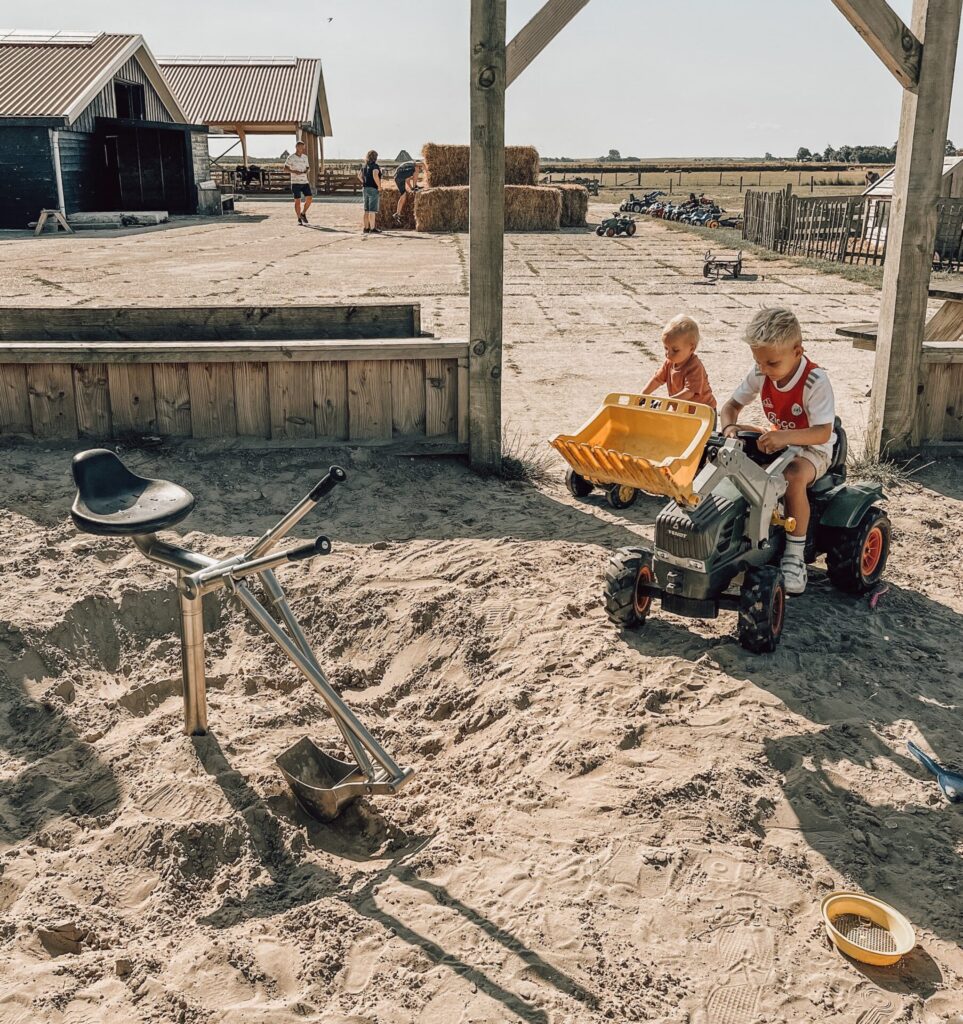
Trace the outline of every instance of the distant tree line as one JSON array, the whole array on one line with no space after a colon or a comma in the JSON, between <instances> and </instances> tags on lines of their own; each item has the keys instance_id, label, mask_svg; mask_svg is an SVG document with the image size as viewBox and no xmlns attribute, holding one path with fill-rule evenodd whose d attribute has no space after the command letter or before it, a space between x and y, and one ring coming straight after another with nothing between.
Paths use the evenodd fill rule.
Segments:
<instances>
[{"instance_id":1,"label":"distant tree line","mask_svg":"<svg viewBox=\"0 0 963 1024\"><path fill-rule=\"evenodd\" d=\"M894 163L896 158L896 143L891 147L875 145L845 145L837 148L828 144L822 152L817 151L811 152L807 147L799 147L796 156L796 161L833 162L860 164L883 164ZM956 155L956 148L952 140L946 140L945 152L947 156Z\"/></svg>"}]
</instances>

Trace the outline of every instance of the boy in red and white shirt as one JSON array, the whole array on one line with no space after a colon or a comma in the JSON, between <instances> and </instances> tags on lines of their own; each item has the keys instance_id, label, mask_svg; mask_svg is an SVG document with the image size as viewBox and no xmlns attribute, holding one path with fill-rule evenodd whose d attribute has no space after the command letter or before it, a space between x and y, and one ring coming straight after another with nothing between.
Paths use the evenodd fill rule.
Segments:
<instances>
[{"instance_id":1,"label":"boy in red and white shirt","mask_svg":"<svg viewBox=\"0 0 963 1024\"><path fill-rule=\"evenodd\" d=\"M769 430L757 442L762 452L775 452L790 446L798 447L798 454L784 471L787 482L785 506L787 516L796 519L796 529L788 536L781 566L789 594L803 594L808 579L804 553L810 515L807 487L826 472L831 461L834 442L835 401L832 386L826 372L804 355L800 324L789 309L763 308L755 315L746 329L745 339L752 349L755 366L723 407L720 417L723 434L731 436L736 432L739 413L756 395L760 395Z\"/></svg>"}]
</instances>

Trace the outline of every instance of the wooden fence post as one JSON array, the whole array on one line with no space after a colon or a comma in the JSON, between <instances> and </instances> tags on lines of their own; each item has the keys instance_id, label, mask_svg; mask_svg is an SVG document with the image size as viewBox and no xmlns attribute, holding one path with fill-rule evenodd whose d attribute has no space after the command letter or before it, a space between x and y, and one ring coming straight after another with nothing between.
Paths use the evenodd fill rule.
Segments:
<instances>
[{"instance_id":1,"label":"wooden fence post","mask_svg":"<svg viewBox=\"0 0 963 1024\"><path fill-rule=\"evenodd\" d=\"M504 146L506 63L506 0L471 0L470 105L471 117L469 215L469 456L473 467L494 471L501 469L501 406L504 254Z\"/></svg>"},{"instance_id":2,"label":"wooden fence post","mask_svg":"<svg viewBox=\"0 0 963 1024\"><path fill-rule=\"evenodd\" d=\"M963 0L913 0L912 32L924 44L917 91L904 90L886 253L878 335L867 436L867 449L889 457L907 452L921 441L917 408L920 403L922 347L944 154Z\"/></svg>"}]
</instances>

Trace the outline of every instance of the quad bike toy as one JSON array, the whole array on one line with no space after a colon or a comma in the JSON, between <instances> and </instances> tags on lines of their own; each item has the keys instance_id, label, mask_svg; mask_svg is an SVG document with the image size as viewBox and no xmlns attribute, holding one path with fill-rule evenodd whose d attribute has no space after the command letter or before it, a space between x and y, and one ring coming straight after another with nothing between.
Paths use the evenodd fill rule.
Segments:
<instances>
[{"instance_id":1,"label":"quad bike toy","mask_svg":"<svg viewBox=\"0 0 963 1024\"><path fill-rule=\"evenodd\" d=\"M635 219L631 217L613 213L612 217L604 219L596 228L596 234L600 236L612 237L625 235L630 237L636 233L637 227Z\"/></svg>"},{"instance_id":2,"label":"quad bike toy","mask_svg":"<svg viewBox=\"0 0 963 1024\"><path fill-rule=\"evenodd\" d=\"M642 490L671 498L656 519L654 545L622 548L611 557L605 572L604 601L608 617L621 628L641 629L657 600L667 612L697 618L716 618L722 608L738 611L738 638L743 647L755 653L774 651L783 633L786 604L785 584L779 564L785 545L785 531L794 529L794 522L785 518L782 499L787 485L782 472L795 455L794 447L770 455L760 452L756 443L761 431L746 428L732 439L713 432L714 410L702 404L637 395L613 394L576 435L558 435L550 441L570 465L567 484L574 495L585 497L596 487ZM840 590L861 595L875 586L885 570L890 544L890 521L876 502L885 498L878 484L846 482L847 437L838 419L835 424L836 441L829 470L808 489L812 515L805 551L807 564L825 553L829 579Z\"/></svg>"},{"instance_id":3,"label":"quad bike toy","mask_svg":"<svg viewBox=\"0 0 963 1024\"><path fill-rule=\"evenodd\" d=\"M637 213L646 212L657 201L658 197L665 195L663 191L657 190L653 190L640 197L636 197L631 191L628 199L620 205L620 212L626 212Z\"/></svg>"}]
</instances>

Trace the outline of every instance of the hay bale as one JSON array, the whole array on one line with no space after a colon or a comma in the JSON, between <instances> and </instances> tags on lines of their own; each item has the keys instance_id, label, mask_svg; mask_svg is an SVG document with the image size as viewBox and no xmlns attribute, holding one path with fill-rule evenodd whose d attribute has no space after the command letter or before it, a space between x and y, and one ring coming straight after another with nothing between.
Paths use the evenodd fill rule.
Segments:
<instances>
[{"instance_id":1,"label":"hay bale","mask_svg":"<svg viewBox=\"0 0 963 1024\"><path fill-rule=\"evenodd\" d=\"M558 230L562 205L561 193L558 189L533 186L505 186L505 226L507 231L539 231ZM416 226L419 232L466 232L469 225L469 190L467 186L429 188L418 194L415 206Z\"/></svg>"},{"instance_id":2,"label":"hay bale","mask_svg":"<svg viewBox=\"0 0 963 1024\"><path fill-rule=\"evenodd\" d=\"M581 185L566 183L558 183L550 186L561 192L562 210L560 223L561 227L581 227L586 226L589 199L587 187Z\"/></svg>"},{"instance_id":3,"label":"hay bale","mask_svg":"<svg viewBox=\"0 0 963 1024\"><path fill-rule=\"evenodd\" d=\"M508 185L505 190L505 227L507 231L553 231L559 228L562 209L562 198L559 189L534 186L524 186Z\"/></svg>"},{"instance_id":4,"label":"hay bale","mask_svg":"<svg viewBox=\"0 0 963 1024\"><path fill-rule=\"evenodd\" d=\"M429 187L442 187L463 186L469 184L470 147L466 145L443 145L428 142L423 148L423 155L427 173ZM539 153L533 146L508 146L505 150L505 182L510 185L534 185L538 183Z\"/></svg>"},{"instance_id":5,"label":"hay bale","mask_svg":"<svg viewBox=\"0 0 963 1024\"><path fill-rule=\"evenodd\" d=\"M469 212L469 190L467 186L429 187L416 195L415 210L416 227L419 232L464 232L468 230Z\"/></svg>"},{"instance_id":6,"label":"hay bale","mask_svg":"<svg viewBox=\"0 0 963 1024\"><path fill-rule=\"evenodd\" d=\"M375 226L382 230L400 229L415 230L415 203L414 198L409 198L402 216L402 224L395 224L393 218L400 195L393 179L385 180L383 176L380 192L380 203Z\"/></svg>"}]
</instances>

